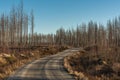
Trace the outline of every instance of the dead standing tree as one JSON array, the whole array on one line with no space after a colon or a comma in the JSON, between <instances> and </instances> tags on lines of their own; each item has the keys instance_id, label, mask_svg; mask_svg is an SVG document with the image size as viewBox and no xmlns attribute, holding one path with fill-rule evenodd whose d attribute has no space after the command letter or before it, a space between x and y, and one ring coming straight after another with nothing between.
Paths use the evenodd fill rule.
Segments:
<instances>
[{"instance_id":1,"label":"dead standing tree","mask_svg":"<svg viewBox=\"0 0 120 80\"><path fill-rule=\"evenodd\" d=\"M31 42L31 46L34 46L35 45L34 38L34 18L33 9L31 12L31 40L32 38Z\"/></svg>"}]
</instances>

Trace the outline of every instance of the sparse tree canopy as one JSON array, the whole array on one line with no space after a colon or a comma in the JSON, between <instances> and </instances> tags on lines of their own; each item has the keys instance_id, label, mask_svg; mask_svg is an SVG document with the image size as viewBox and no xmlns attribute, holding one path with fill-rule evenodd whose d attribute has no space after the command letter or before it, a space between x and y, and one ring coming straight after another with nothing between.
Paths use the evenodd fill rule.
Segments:
<instances>
[{"instance_id":1,"label":"sparse tree canopy","mask_svg":"<svg viewBox=\"0 0 120 80\"><path fill-rule=\"evenodd\" d=\"M33 46L48 45L63 45L77 47L82 47L89 46L95 44L93 45L97 45L100 47L105 47L120 46L120 18L115 18L115 19L111 21L109 20L106 28L105 26L101 24L99 25L95 22L91 21L87 24L77 25L76 29L70 29L66 30L62 27L56 31L56 34L51 34L43 35L45 34L35 33L34 31L34 27L35 27L33 10L32 10L29 16L25 11L24 13L23 3L21 2L20 6L16 7L18 8L14 7L12 8L9 15L1 14L0 19L0 47L7 48L16 47L21 48ZM27 32L30 31L29 33Z\"/></svg>"}]
</instances>

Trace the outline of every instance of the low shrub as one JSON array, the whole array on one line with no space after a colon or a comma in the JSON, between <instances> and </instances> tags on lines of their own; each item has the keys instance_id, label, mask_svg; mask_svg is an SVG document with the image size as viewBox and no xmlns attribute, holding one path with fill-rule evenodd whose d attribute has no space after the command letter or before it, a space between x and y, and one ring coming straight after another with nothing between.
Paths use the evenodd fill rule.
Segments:
<instances>
[{"instance_id":1,"label":"low shrub","mask_svg":"<svg viewBox=\"0 0 120 80\"><path fill-rule=\"evenodd\" d=\"M120 50L117 49L117 52L118 53L112 53L116 51L113 51L116 50L116 47L114 50L111 49L112 52L108 52L110 51L106 49L105 51L101 51L99 50L97 54L95 52L92 47L88 47L85 49L81 50L78 52L68 56L66 58L67 61L66 61L69 66L70 67L67 67L65 66L66 69L69 68L68 71L72 71L74 74L74 71L77 71L77 73L84 73L84 76L87 76L89 80L94 80L92 79L97 80L120 80L120 63L118 57L120 56L115 56L119 54L118 52L120 52ZM78 75L76 79L79 80L79 79L81 80ZM72 70L69 70L70 69Z\"/></svg>"}]
</instances>

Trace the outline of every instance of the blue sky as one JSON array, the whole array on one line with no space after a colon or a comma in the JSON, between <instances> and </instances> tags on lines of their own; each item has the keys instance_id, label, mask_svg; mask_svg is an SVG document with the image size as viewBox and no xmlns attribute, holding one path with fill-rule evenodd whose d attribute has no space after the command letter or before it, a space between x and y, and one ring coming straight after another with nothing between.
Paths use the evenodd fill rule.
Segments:
<instances>
[{"instance_id":1,"label":"blue sky","mask_svg":"<svg viewBox=\"0 0 120 80\"><path fill-rule=\"evenodd\" d=\"M51 33L55 33L56 30L62 26L63 27L66 29L73 27L74 28L78 25L76 24L87 23L91 20L95 21L99 23L106 24L107 20L112 19L118 16L120 16L120 0L23 0L24 4L24 10L29 14L32 8L34 10L35 20L35 31L41 33L46 33L44 34ZM17 5L16 6L20 3L20 0L0 0L0 14L4 12L5 13L7 14L10 10L10 9L13 5Z\"/></svg>"}]
</instances>

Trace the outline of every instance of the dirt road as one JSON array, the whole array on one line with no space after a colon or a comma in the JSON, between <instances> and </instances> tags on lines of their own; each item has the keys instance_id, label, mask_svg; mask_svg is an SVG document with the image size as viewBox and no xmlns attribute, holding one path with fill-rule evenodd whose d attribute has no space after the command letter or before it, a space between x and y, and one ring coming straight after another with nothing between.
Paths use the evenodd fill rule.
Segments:
<instances>
[{"instance_id":1,"label":"dirt road","mask_svg":"<svg viewBox=\"0 0 120 80\"><path fill-rule=\"evenodd\" d=\"M75 80L73 76L69 74L68 73L64 67L63 65L63 61L64 57L68 55L73 53L74 52L80 50L78 49L69 49L67 50L66 50L55 55L44 57L46 58L42 58L38 60L36 60L26 65L20 69L15 72L14 74L10 76L7 80Z\"/></svg>"}]
</instances>

